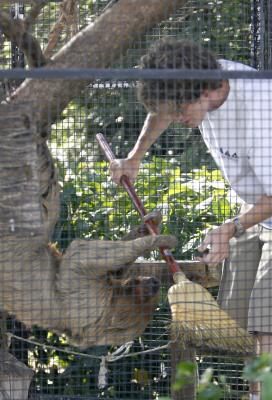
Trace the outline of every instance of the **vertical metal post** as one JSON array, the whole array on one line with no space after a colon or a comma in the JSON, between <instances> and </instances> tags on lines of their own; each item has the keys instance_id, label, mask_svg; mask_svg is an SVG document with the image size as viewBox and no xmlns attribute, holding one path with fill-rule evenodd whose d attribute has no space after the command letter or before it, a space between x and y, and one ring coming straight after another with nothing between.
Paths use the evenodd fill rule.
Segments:
<instances>
[{"instance_id":1,"label":"vertical metal post","mask_svg":"<svg viewBox=\"0 0 272 400\"><path fill-rule=\"evenodd\" d=\"M24 68L25 66L25 60L24 53L18 49L17 45L13 42L11 42L11 64L12 68L19 68L17 67ZM12 6L11 7L10 11L12 18L17 19L23 19L24 17L24 5L20 3L17 3Z\"/></svg>"},{"instance_id":2,"label":"vertical metal post","mask_svg":"<svg viewBox=\"0 0 272 400\"><path fill-rule=\"evenodd\" d=\"M266 28L267 34L267 69L272 69L272 0L267 0L267 30Z\"/></svg>"},{"instance_id":3,"label":"vertical metal post","mask_svg":"<svg viewBox=\"0 0 272 400\"><path fill-rule=\"evenodd\" d=\"M261 70L265 68L265 9L264 0L252 0L251 15L251 31L252 41L251 48L252 60L251 65L255 68Z\"/></svg>"}]
</instances>

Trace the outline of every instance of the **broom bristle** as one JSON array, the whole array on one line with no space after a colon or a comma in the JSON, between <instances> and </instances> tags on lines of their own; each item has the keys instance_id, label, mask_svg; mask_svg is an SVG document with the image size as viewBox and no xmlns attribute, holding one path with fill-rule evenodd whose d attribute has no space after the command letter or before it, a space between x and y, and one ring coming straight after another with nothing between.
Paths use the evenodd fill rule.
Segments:
<instances>
[{"instance_id":1,"label":"broom bristle","mask_svg":"<svg viewBox=\"0 0 272 400\"><path fill-rule=\"evenodd\" d=\"M172 305L171 309L173 321L172 327L179 340L185 345L189 345L195 347L201 347L206 349L225 350L233 352L231 353L253 354L254 350L254 344L253 337L246 331L238 326L236 322L228 317L228 315L221 310L213 312L213 319L210 318L210 311L194 312L189 316L186 307L181 311L180 306L177 312L174 305Z\"/></svg>"},{"instance_id":2,"label":"broom bristle","mask_svg":"<svg viewBox=\"0 0 272 400\"><path fill-rule=\"evenodd\" d=\"M179 340L184 344L189 344L192 346L210 348L220 350L229 350L235 353L253 354L254 344L253 337L225 312L221 310L218 304L209 292L200 285L184 279L184 275L180 274L179 276L175 276L175 281L179 283L169 288L168 297L171 309L173 323L173 327L178 336Z\"/></svg>"}]
</instances>

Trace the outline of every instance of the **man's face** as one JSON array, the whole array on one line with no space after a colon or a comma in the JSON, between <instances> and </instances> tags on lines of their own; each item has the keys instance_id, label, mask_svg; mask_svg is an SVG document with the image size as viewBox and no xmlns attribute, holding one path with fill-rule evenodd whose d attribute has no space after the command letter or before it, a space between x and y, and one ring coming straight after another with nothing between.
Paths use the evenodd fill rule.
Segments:
<instances>
[{"instance_id":1,"label":"man's face","mask_svg":"<svg viewBox=\"0 0 272 400\"><path fill-rule=\"evenodd\" d=\"M172 122L178 122L187 127L194 128L200 125L209 109L209 98L203 95L196 101L191 103L177 105L171 102L163 102L158 105L157 110L158 114L163 117L163 115L167 116L168 120L170 118Z\"/></svg>"}]
</instances>

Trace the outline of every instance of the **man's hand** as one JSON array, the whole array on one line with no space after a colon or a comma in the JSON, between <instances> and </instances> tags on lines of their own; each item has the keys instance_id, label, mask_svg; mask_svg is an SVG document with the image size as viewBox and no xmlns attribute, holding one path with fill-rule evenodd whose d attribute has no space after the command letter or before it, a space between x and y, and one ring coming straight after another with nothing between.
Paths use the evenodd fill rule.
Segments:
<instances>
[{"instance_id":1,"label":"man's hand","mask_svg":"<svg viewBox=\"0 0 272 400\"><path fill-rule=\"evenodd\" d=\"M230 221L224 224L217 228L210 231L206 236L202 244L197 248L198 252L204 253L202 258L198 258L198 260L206 264L211 265L216 265L229 257L229 243L230 239L234 236L235 231L235 227L234 223Z\"/></svg>"},{"instance_id":2,"label":"man's hand","mask_svg":"<svg viewBox=\"0 0 272 400\"><path fill-rule=\"evenodd\" d=\"M133 183L135 180L139 171L140 161L131 158L127 158L125 159L116 159L112 161L111 161L109 169L112 180L117 184L120 184L120 180L123 175L126 175L130 180Z\"/></svg>"}]
</instances>

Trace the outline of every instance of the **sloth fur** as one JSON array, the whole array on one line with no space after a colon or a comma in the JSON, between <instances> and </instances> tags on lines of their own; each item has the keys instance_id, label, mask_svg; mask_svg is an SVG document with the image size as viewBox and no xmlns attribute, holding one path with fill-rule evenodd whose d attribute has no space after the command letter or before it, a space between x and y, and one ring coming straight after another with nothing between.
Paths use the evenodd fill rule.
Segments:
<instances>
[{"instance_id":1,"label":"sloth fur","mask_svg":"<svg viewBox=\"0 0 272 400\"><path fill-rule=\"evenodd\" d=\"M135 260L147 252L159 247L175 247L176 239L172 236L163 235L153 236L144 236L134 239L116 241L92 240L73 240L63 255L50 243L51 235L59 216L59 189L56 171L47 144L43 140L38 146L40 190L41 205L43 214L44 234L42 241L37 238L14 241L12 254L6 254L6 267L0 271L0 304L11 314L28 326L36 325L60 333L65 333L72 344L82 348L94 345L119 345L133 339L143 332L151 317L158 298L159 282L156 277L136 276L133 272ZM138 232L143 235L141 228Z\"/></svg>"}]
</instances>

